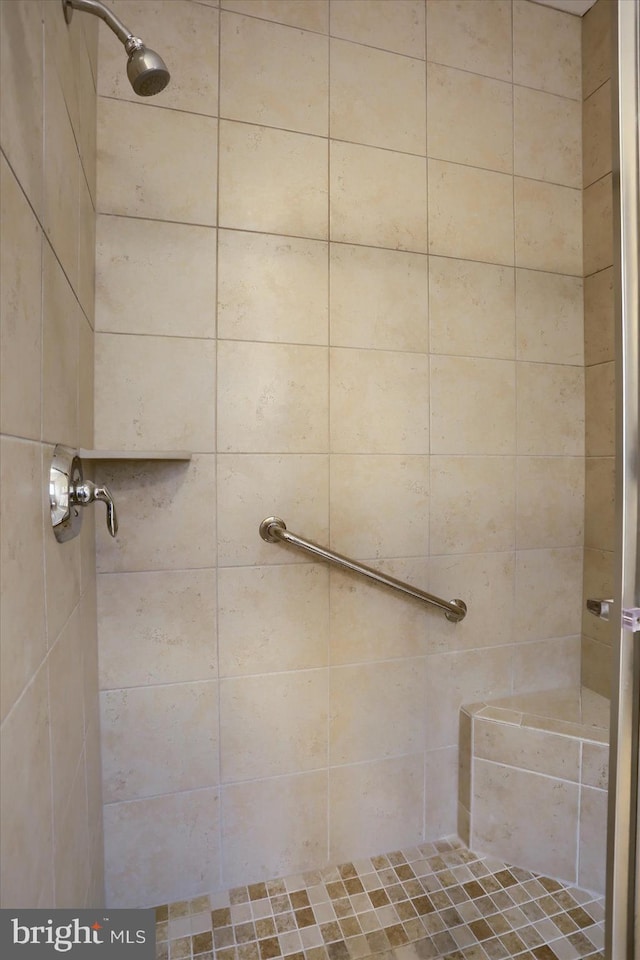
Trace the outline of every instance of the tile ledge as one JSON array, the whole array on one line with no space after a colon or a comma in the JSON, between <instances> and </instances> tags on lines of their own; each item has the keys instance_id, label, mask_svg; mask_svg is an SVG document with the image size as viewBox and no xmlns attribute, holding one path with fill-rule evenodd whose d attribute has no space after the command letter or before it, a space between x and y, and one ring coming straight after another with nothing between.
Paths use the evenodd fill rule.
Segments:
<instances>
[{"instance_id":1,"label":"tile ledge","mask_svg":"<svg viewBox=\"0 0 640 960\"><path fill-rule=\"evenodd\" d=\"M127 450L100 450L80 448L78 454L81 459L98 461L103 460L172 460L188 461L191 460L192 456L191 452L182 450L172 451L149 451Z\"/></svg>"}]
</instances>

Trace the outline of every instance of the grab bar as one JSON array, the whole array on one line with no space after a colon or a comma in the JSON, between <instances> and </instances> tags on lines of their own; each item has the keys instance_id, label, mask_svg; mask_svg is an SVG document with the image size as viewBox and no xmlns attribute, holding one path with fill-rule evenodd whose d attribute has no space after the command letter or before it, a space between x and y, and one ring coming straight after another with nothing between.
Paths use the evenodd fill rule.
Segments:
<instances>
[{"instance_id":1,"label":"grab bar","mask_svg":"<svg viewBox=\"0 0 640 960\"><path fill-rule=\"evenodd\" d=\"M269 517L262 521L259 528L260 535L263 540L271 543L283 541L313 554L328 562L338 565L387 586L436 606L443 610L447 619L452 622L459 622L466 616L467 605L460 599L447 601L412 586L365 565L354 561L338 553L329 550L288 531L283 520L277 517Z\"/></svg>"}]
</instances>

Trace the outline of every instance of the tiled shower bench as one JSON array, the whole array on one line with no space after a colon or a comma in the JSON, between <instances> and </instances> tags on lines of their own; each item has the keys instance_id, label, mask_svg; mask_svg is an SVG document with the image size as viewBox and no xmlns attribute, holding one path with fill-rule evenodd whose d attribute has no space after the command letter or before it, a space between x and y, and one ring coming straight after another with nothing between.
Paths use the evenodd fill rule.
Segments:
<instances>
[{"instance_id":1,"label":"tiled shower bench","mask_svg":"<svg viewBox=\"0 0 640 960\"><path fill-rule=\"evenodd\" d=\"M606 836L609 720L609 700L583 687L520 695L463 706L460 713L460 749L458 834L471 849L598 893L604 893Z\"/></svg>"}]
</instances>

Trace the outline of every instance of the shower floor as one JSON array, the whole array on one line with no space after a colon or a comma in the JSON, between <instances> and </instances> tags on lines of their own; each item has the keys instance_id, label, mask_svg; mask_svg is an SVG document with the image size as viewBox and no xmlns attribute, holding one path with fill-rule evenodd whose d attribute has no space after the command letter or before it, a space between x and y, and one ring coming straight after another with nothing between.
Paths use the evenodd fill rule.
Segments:
<instances>
[{"instance_id":1,"label":"shower floor","mask_svg":"<svg viewBox=\"0 0 640 960\"><path fill-rule=\"evenodd\" d=\"M604 899L591 893L469 851L456 837L324 869L229 889L225 892L157 907L157 960L278 960L362 960L375 955L380 960L462 960L580 960L604 958Z\"/></svg>"}]
</instances>

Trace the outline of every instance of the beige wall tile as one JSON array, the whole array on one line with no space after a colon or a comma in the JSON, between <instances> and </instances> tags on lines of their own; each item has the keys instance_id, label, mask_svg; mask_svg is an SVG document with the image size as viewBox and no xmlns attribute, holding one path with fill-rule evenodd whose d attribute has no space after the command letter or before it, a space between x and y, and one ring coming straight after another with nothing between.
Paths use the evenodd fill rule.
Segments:
<instances>
[{"instance_id":1,"label":"beige wall tile","mask_svg":"<svg viewBox=\"0 0 640 960\"><path fill-rule=\"evenodd\" d=\"M95 567L91 560L95 561L95 544L96 510L84 513L80 536L80 580L83 596L88 591L95 590ZM98 518L101 523L106 523L106 509L102 517L98 512Z\"/></svg>"},{"instance_id":2,"label":"beige wall tile","mask_svg":"<svg viewBox=\"0 0 640 960\"><path fill-rule=\"evenodd\" d=\"M505 0L484 0L470 4L458 4L454 6L447 0L427 0L427 59L503 80L510 80L512 76L511 43L511 4Z\"/></svg>"},{"instance_id":3,"label":"beige wall tile","mask_svg":"<svg viewBox=\"0 0 640 960\"><path fill-rule=\"evenodd\" d=\"M330 103L330 131L333 138L421 155L426 155L426 79L423 61L332 38L331 45Z\"/></svg>"},{"instance_id":4,"label":"beige wall tile","mask_svg":"<svg viewBox=\"0 0 640 960\"><path fill-rule=\"evenodd\" d=\"M585 364L590 365L615 360L615 324L614 315L613 268L609 267L584 279Z\"/></svg>"},{"instance_id":5,"label":"beige wall tile","mask_svg":"<svg viewBox=\"0 0 640 960\"><path fill-rule=\"evenodd\" d=\"M405 350L425 352L428 346L427 259L426 255L334 243L330 245L330 343L335 346Z\"/></svg>"},{"instance_id":6,"label":"beige wall tile","mask_svg":"<svg viewBox=\"0 0 640 960\"><path fill-rule=\"evenodd\" d=\"M78 17L68 26L64 19L60 19L52 4L41 4L44 29L45 63L45 87L47 83L47 70L52 69L57 76L65 107L72 127L77 136L79 130L80 115L78 87L76 70L73 62L83 42L83 29ZM45 123L46 121L46 104L45 106Z\"/></svg>"},{"instance_id":7,"label":"beige wall tile","mask_svg":"<svg viewBox=\"0 0 640 960\"><path fill-rule=\"evenodd\" d=\"M325 564L290 564L276 566L222 568L218 575L218 605L220 674L224 677L305 669L326 666L328 661L329 575Z\"/></svg>"},{"instance_id":8,"label":"beige wall tile","mask_svg":"<svg viewBox=\"0 0 640 960\"><path fill-rule=\"evenodd\" d=\"M220 207L219 222L220 226L321 239L327 238L327 143L322 138L223 120L220 126Z\"/></svg>"},{"instance_id":9,"label":"beige wall tile","mask_svg":"<svg viewBox=\"0 0 640 960\"><path fill-rule=\"evenodd\" d=\"M565 12L523 0L513 0L513 34L514 82L576 100L581 99L581 26L580 19Z\"/></svg>"},{"instance_id":10,"label":"beige wall tile","mask_svg":"<svg viewBox=\"0 0 640 960\"><path fill-rule=\"evenodd\" d=\"M426 195L425 160L419 157L348 143L332 142L330 153L331 179L330 214L331 240L422 252L427 252ZM391 182L394 188L389 190Z\"/></svg>"},{"instance_id":11,"label":"beige wall tile","mask_svg":"<svg viewBox=\"0 0 640 960\"><path fill-rule=\"evenodd\" d=\"M514 90L514 163L516 175L578 188L582 185L581 157L582 153L582 115L580 102L529 88L516 86Z\"/></svg>"},{"instance_id":12,"label":"beige wall tile","mask_svg":"<svg viewBox=\"0 0 640 960\"><path fill-rule=\"evenodd\" d=\"M429 563L429 578L427 582L429 591L446 599L461 598L467 605L468 611L463 621L452 625L443 614L434 614L430 619L429 652L440 652L500 645L513 642L513 630L514 557L511 552L450 556L431 556ZM491 629L485 628L491 621Z\"/></svg>"},{"instance_id":13,"label":"beige wall tile","mask_svg":"<svg viewBox=\"0 0 640 960\"><path fill-rule=\"evenodd\" d=\"M387 849L400 846L413 846L422 840L424 777L424 762L422 752L406 756L384 759L362 764L332 767L329 772L331 799L329 818L329 862L340 863L360 857L370 856L373 849Z\"/></svg>"},{"instance_id":14,"label":"beige wall tile","mask_svg":"<svg viewBox=\"0 0 640 960\"><path fill-rule=\"evenodd\" d=\"M429 480L427 458L422 456L376 455L347 455L335 454L331 456L330 471L331 495L330 509L331 548L359 558L424 556L428 549ZM391 501L387 492L392 488L394 495Z\"/></svg>"},{"instance_id":15,"label":"beige wall tile","mask_svg":"<svg viewBox=\"0 0 640 960\"><path fill-rule=\"evenodd\" d=\"M585 741L582 745L581 783L604 790L608 788L609 768L609 753L607 745L592 743Z\"/></svg>"},{"instance_id":16,"label":"beige wall tile","mask_svg":"<svg viewBox=\"0 0 640 960\"><path fill-rule=\"evenodd\" d=\"M111 490L117 505L120 527L117 538L111 538L102 524L98 524L97 564L101 572L145 571L174 569L207 568L215 566L215 516L213 511L202 506L212 503L215 495L215 465L213 456L194 456L190 463L157 461L151 463L128 461L101 462L99 477Z\"/></svg>"},{"instance_id":17,"label":"beige wall tile","mask_svg":"<svg viewBox=\"0 0 640 960\"><path fill-rule=\"evenodd\" d=\"M263 519L272 516L280 516L290 529L307 538L326 543L328 538L328 502L329 470L328 457L323 455L249 455L218 455L218 564L223 565L234 565L304 562L305 555L289 548L264 542L259 535L258 528ZM247 509L247 503L252 505L251 511Z\"/></svg>"},{"instance_id":18,"label":"beige wall tile","mask_svg":"<svg viewBox=\"0 0 640 960\"><path fill-rule=\"evenodd\" d=\"M470 837L471 823L471 816L469 811L460 803L458 803L457 810L457 819L455 832L465 845L470 846L471 841ZM439 834L434 834L434 836L439 836Z\"/></svg>"},{"instance_id":19,"label":"beige wall tile","mask_svg":"<svg viewBox=\"0 0 640 960\"><path fill-rule=\"evenodd\" d=\"M515 632L516 639L520 641L577 635L580 631L582 566L582 549L576 547L519 551L516 555Z\"/></svg>"},{"instance_id":20,"label":"beige wall tile","mask_svg":"<svg viewBox=\"0 0 640 960\"><path fill-rule=\"evenodd\" d=\"M332 765L347 764L418 752L423 746L425 715L425 659L421 657L372 663L331 667L329 683L330 697L329 757Z\"/></svg>"},{"instance_id":21,"label":"beige wall tile","mask_svg":"<svg viewBox=\"0 0 640 960\"><path fill-rule=\"evenodd\" d=\"M1 782L0 804L3 826L3 854L0 869L3 907L21 907L23 903L36 903L41 889L51 890L53 856L51 766L49 731L49 711L46 667L42 667L34 676L25 693L2 725L0 758Z\"/></svg>"},{"instance_id":22,"label":"beige wall tile","mask_svg":"<svg viewBox=\"0 0 640 960\"><path fill-rule=\"evenodd\" d=\"M510 361L454 357L431 356L431 452L437 454L490 454L503 455L515 452L515 400L516 378L515 364ZM463 382L465 386L464 394L459 387Z\"/></svg>"},{"instance_id":23,"label":"beige wall tile","mask_svg":"<svg viewBox=\"0 0 640 960\"><path fill-rule=\"evenodd\" d=\"M474 846L495 857L510 859L526 869L553 875L571 883L576 883L576 869L577 847L575 826L579 809L579 785L477 759L474 763L474 806L472 842ZM538 814L542 808L545 812L544 838L540 834Z\"/></svg>"},{"instance_id":24,"label":"beige wall tile","mask_svg":"<svg viewBox=\"0 0 640 960\"><path fill-rule=\"evenodd\" d=\"M226 785L223 789L222 798L223 821L225 825L225 841L222 866L222 883L225 888L244 883L297 873L324 865L327 860L327 826L328 784L326 771L312 771L298 775Z\"/></svg>"},{"instance_id":25,"label":"beige wall tile","mask_svg":"<svg viewBox=\"0 0 640 960\"><path fill-rule=\"evenodd\" d=\"M216 185L217 121L209 117L101 97L98 102L98 212L213 226L216 221ZM122 136L122 129L136 130L136 136L130 139Z\"/></svg>"},{"instance_id":26,"label":"beige wall tile","mask_svg":"<svg viewBox=\"0 0 640 960\"><path fill-rule=\"evenodd\" d=\"M96 585L94 580L91 584L87 584L81 597L78 609L82 652L85 753L84 762L87 767L95 768L95 758L87 760L88 751L93 748L99 750L99 688L98 665L97 608ZM90 784L88 778L87 789L93 799L97 789L99 803L90 807L91 824L101 820L100 781L96 784ZM91 771L87 770L87 779Z\"/></svg>"},{"instance_id":27,"label":"beige wall tile","mask_svg":"<svg viewBox=\"0 0 640 960\"><path fill-rule=\"evenodd\" d=\"M516 376L515 363L510 361L461 357L431 356L431 452L435 454L504 455L515 452L515 404Z\"/></svg>"},{"instance_id":28,"label":"beige wall tile","mask_svg":"<svg viewBox=\"0 0 640 960\"><path fill-rule=\"evenodd\" d=\"M319 452L327 449L327 406L328 400L326 350L322 347L246 342L221 341L218 346L218 449L222 451L269 452Z\"/></svg>"},{"instance_id":29,"label":"beige wall tile","mask_svg":"<svg viewBox=\"0 0 640 960\"><path fill-rule=\"evenodd\" d=\"M459 711L459 751L458 774L458 802L466 809L470 818L471 800L471 777L473 738L472 716L464 708Z\"/></svg>"},{"instance_id":30,"label":"beige wall tile","mask_svg":"<svg viewBox=\"0 0 640 960\"><path fill-rule=\"evenodd\" d=\"M459 712L462 706L483 699L494 699L511 693L511 650L508 646L497 647L432 654L427 659L424 692L427 713L426 736L426 747L428 751L451 746L458 746ZM450 797L451 806L455 817L454 799Z\"/></svg>"},{"instance_id":31,"label":"beige wall tile","mask_svg":"<svg viewBox=\"0 0 640 960\"><path fill-rule=\"evenodd\" d=\"M101 695L101 726L103 769L103 790L105 804L212 786L218 781L218 705L217 682L199 682L195 683L177 683L103 691Z\"/></svg>"},{"instance_id":32,"label":"beige wall tile","mask_svg":"<svg viewBox=\"0 0 640 960\"><path fill-rule=\"evenodd\" d=\"M585 545L591 548L610 551L615 549L616 532L615 519L615 460L612 456L603 458L586 458L586 500L585 523Z\"/></svg>"},{"instance_id":33,"label":"beige wall tile","mask_svg":"<svg viewBox=\"0 0 640 960\"><path fill-rule=\"evenodd\" d=\"M582 192L571 188L516 177L514 182L515 198L515 246L516 266L575 276L582 276Z\"/></svg>"},{"instance_id":34,"label":"beige wall tile","mask_svg":"<svg viewBox=\"0 0 640 960\"><path fill-rule=\"evenodd\" d=\"M100 637L100 687L108 689L152 684L213 679L217 673L216 619L215 613L216 575L214 570L172 570L135 573L105 574L98 577L98 613Z\"/></svg>"},{"instance_id":35,"label":"beige wall tile","mask_svg":"<svg viewBox=\"0 0 640 960\"><path fill-rule=\"evenodd\" d=\"M426 653L426 635L429 627L424 603L396 593L367 579L333 568L330 574L330 661L332 665L384 660L396 657L415 657ZM388 574L420 588L429 587L427 559L384 561L384 570Z\"/></svg>"},{"instance_id":36,"label":"beige wall tile","mask_svg":"<svg viewBox=\"0 0 640 960\"><path fill-rule=\"evenodd\" d=\"M612 167L611 82L607 81L595 91L584 101L582 123L584 133L583 158L583 177L584 187L588 186L611 171Z\"/></svg>"},{"instance_id":37,"label":"beige wall tile","mask_svg":"<svg viewBox=\"0 0 640 960\"><path fill-rule=\"evenodd\" d=\"M80 163L75 138L58 78L53 64L47 62L45 71L43 212L43 226L69 281L76 288L78 275Z\"/></svg>"},{"instance_id":38,"label":"beige wall tile","mask_svg":"<svg viewBox=\"0 0 640 960\"><path fill-rule=\"evenodd\" d=\"M52 765L53 811L56 834L63 819L63 812L72 799L74 790L73 781L83 751L84 731L83 691L84 683L82 658L84 643L90 639L83 636L79 611L77 606L53 646L48 659L49 675L49 699Z\"/></svg>"},{"instance_id":39,"label":"beige wall tile","mask_svg":"<svg viewBox=\"0 0 640 960\"><path fill-rule=\"evenodd\" d=\"M327 727L328 673L324 668L283 673L227 678L220 681L221 778L223 783L302 772L325 766L327 761Z\"/></svg>"},{"instance_id":40,"label":"beige wall tile","mask_svg":"<svg viewBox=\"0 0 640 960\"><path fill-rule=\"evenodd\" d=\"M425 752L425 839L435 840L455 833L457 828L456 805L458 748L456 746Z\"/></svg>"},{"instance_id":41,"label":"beige wall tile","mask_svg":"<svg viewBox=\"0 0 640 960\"><path fill-rule=\"evenodd\" d=\"M611 645L601 643L583 634L581 652L581 682L583 686L598 693L604 697L610 699L612 694L611 675L612 654Z\"/></svg>"},{"instance_id":42,"label":"beige wall tile","mask_svg":"<svg viewBox=\"0 0 640 960\"><path fill-rule=\"evenodd\" d=\"M604 895L606 883L607 839L607 791L584 787L581 789L580 806L579 861L577 883L581 887Z\"/></svg>"},{"instance_id":43,"label":"beige wall tile","mask_svg":"<svg viewBox=\"0 0 640 960\"><path fill-rule=\"evenodd\" d=\"M615 456L615 360L588 367L585 372L586 441L586 455L591 457L602 456Z\"/></svg>"},{"instance_id":44,"label":"beige wall tile","mask_svg":"<svg viewBox=\"0 0 640 960\"><path fill-rule=\"evenodd\" d=\"M78 248L78 270L77 293L80 304L92 330L95 326L94 318L95 308L95 260L96 238L96 214L93 200L89 191L85 177L81 175L80 180Z\"/></svg>"},{"instance_id":45,"label":"beige wall tile","mask_svg":"<svg viewBox=\"0 0 640 960\"><path fill-rule=\"evenodd\" d=\"M85 786L84 763L76 765L74 778L69 784L69 801L56 820L56 843L54 853L54 865L56 901L58 907L75 908L76 904L83 902L89 884L90 858L90 847L87 814L87 799Z\"/></svg>"},{"instance_id":46,"label":"beige wall tile","mask_svg":"<svg viewBox=\"0 0 640 960\"><path fill-rule=\"evenodd\" d=\"M105 843L106 905L112 907L151 906L197 896L220 887L219 815L218 790L209 788L126 802L105 805ZM192 869L197 862L198 870Z\"/></svg>"},{"instance_id":47,"label":"beige wall tile","mask_svg":"<svg viewBox=\"0 0 640 960\"><path fill-rule=\"evenodd\" d=\"M582 365L584 352L583 313L583 280L578 277L566 277L559 274L525 270L516 270L516 311L517 355L520 360Z\"/></svg>"},{"instance_id":48,"label":"beige wall tile","mask_svg":"<svg viewBox=\"0 0 640 960\"><path fill-rule=\"evenodd\" d=\"M429 63L427 70L427 125L428 153L430 157L511 174L513 167L513 97L512 84L434 63ZM457 118L452 125L451 117Z\"/></svg>"},{"instance_id":49,"label":"beige wall tile","mask_svg":"<svg viewBox=\"0 0 640 960\"><path fill-rule=\"evenodd\" d=\"M473 748L475 757L577 783L579 779L580 769L580 741L572 738L513 725L475 718L474 723L474 735Z\"/></svg>"},{"instance_id":50,"label":"beige wall tile","mask_svg":"<svg viewBox=\"0 0 640 960\"><path fill-rule=\"evenodd\" d=\"M430 547L432 555L459 553L481 553L514 549L515 543L515 457L503 457L431 456L431 479Z\"/></svg>"},{"instance_id":51,"label":"beige wall tile","mask_svg":"<svg viewBox=\"0 0 640 960\"><path fill-rule=\"evenodd\" d=\"M329 46L325 37L278 24L222 11L221 18L220 115L226 118L324 136L328 134Z\"/></svg>"},{"instance_id":52,"label":"beige wall tile","mask_svg":"<svg viewBox=\"0 0 640 960\"><path fill-rule=\"evenodd\" d=\"M559 685L579 687L581 666L580 637L577 635L568 637L553 637L545 640L520 643L513 649L513 688L515 693L537 693L542 690L556 690Z\"/></svg>"},{"instance_id":53,"label":"beige wall tile","mask_svg":"<svg viewBox=\"0 0 640 960\"><path fill-rule=\"evenodd\" d=\"M331 35L418 58L425 59L425 42L424 38L425 20L424 4L419 0L396 0L392 8L385 0L362 0L355 4L348 0L334 0L331 4Z\"/></svg>"},{"instance_id":54,"label":"beige wall tile","mask_svg":"<svg viewBox=\"0 0 640 960\"><path fill-rule=\"evenodd\" d=\"M583 224L584 236L584 275L588 276L609 266L613 263L613 243L612 176L609 174L586 188L584 192Z\"/></svg>"},{"instance_id":55,"label":"beige wall tile","mask_svg":"<svg viewBox=\"0 0 640 960\"><path fill-rule=\"evenodd\" d=\"M591 95L601 84L611 77L611 47L612 5L606 0L599 0L585 15L582 19L583 54L582 59L582 94L585 99Z\"/></svg>"},{"instance_id":56,"label":"beige wall tile","mask_svg":"<svg viewBox=\"0 0 640 960\"><path fill-rule=\"evenodd\" d=\"M326 344L328 340L328 270L327 243L320 241L224 230L219 233L218 252L218 334L220 338L314 344Z\"/></svg>"},{"instance_id":57,"label":"beige wall tile","mask_svg":"<svg viewBox=\"0 0 640 960\"><path fill-rule=\"evenodd\" d=\"M584 461L579 457L517 457L517 501L516 540L518 549L549 547L579 546L583 544L585 492Z\"/></svg>"},{"instance_id":58,"label":"beige wall tile","mask_svg":"<svg viewBox=\"0 0 640 960\"><path fill-rule=\"evenodd\" d=\"M211 337L215 335L215 289L216 231L210 228L126 217L100 215L97 220L96 267L96 329L116 333Z\"/></svg>"},{"instance_id":59,"label":"beige wall tile","mask_svg":"<svg viewBox=\"0 0 640 960\"><path fill-rule=\"evenodd\" d=\"M466 356L511 359L515 358L514 285L514 272L512 268L491 264L431 256L429 263L429 276L430 344L432 353Z\"/></svg>"},{"instance_id":60,"label":"beige wall tile","mask_svg":"<svg viewBox=\"0 0 640 960\"><path fill-rule=\"evenodd\" d=\"M99 19L77 18L78 31L70 36L77 41L74 45L74 53L68 62L77 72L76 84L79 108L78 128L76 132L81 166L89 195L94 206L96 199L97 171L96 158L96 130L97 126L96 107L96 74L93 61L94 55L97 59L98 38L102 35L103 30L99 28ZM81 223L81 237L84 229Z\"/></svg>"},{"instance_id":61,"label":"beige wall tile","mask_svg":"<svg viewBox=\"0 0 640 960\"><path fill-rule=\"evenodd\" d=\"M44 70L41 20L42 12L41 3L1 3L0 8L0 75L3 93L0 105L0 124L2 128L2 148L37 215L42 215L43 193L43 101L42 90ZM25 77L30 77L30 82L25 84Z\"/></svg>"},{"instance_id":62,"label":"beige wall tile","mask_svg":"<svg viewBox=\"0 0 640 960\"><path fill-rule=\"evenodd\" d=\"M429 253L437 255L504 264L513 264L514 253L513 188L512 178L504 174L429 159L428 181L429 215ZM487 235L486 222L492 222L491 234Z\"/></svg>"},{"instance_id":63,"label":"beige wall tile","mask_svg":"<svg viewBox=\"0 0 640 960\"><path fill-rule=\"evenodd\" d=\"M214 341L172 337L135 336L101 333L96 338L95 432L97 445L103 449L148 450L181 450L208 452L215 450L215 345ZM193 401L194 393L199 398L196 405Z\"/></svg>"},{"instance_id":64,"label":"beige wall tile","mask_svg":"<svg viewBox=\"0 0 640 960\"><path fill-rule=\"evenodd\" d=\"M43 361L42 380L43 402L43 438L52 443L64 443L74 448L78 446L78 396L75 388L79 371L79 328L84 319L74 293L57 259L49 246L44 244L43 277Z\"/></svg>"},{"instance_id":65,"label":"beige wall tile","mask_svg":"<svg viewBox=\"0 0 640 960\"><path fill-rule=\"evenodd\" d=\"M40 228L4 156L0 156L0 201L1 205L0 228L0 365L0 411L2 432L39 440L41 427L42 301L42 237ZM11 376L11 371L20 370L20 376Z\"/></svg>"},{"instance_id":66,"label":"beige wall tile","mask_svg":"<svg viewBox=\"0 0 640 960\"><path fill-rule=\"evenodd\" d=\"M402 453L429 454L429 361L427 356L409 353L365 350L331 349L330 354L330 426L331 450L340 453Z\"/></svg>"},{"instance_id":67,"label":"beige wall tile","mask_svg":"<svg viewBox=\"0 0 640 960\"><path fill-rule=\"evenodd\" d=\"M584 422L584 376L581 368L555 364L522 362L518 365L517 384L517 445L519 454L539 456L584 456L583 426Z\"/></svg>"},{"instance_id":68,"label":"beige wall tile","mask_svg":"<svg viewBox=\"0 0 640 960\"><path fill-rule=\"evenodd\" d=\"M218 103L218 11L198 3L189 3L184 0L161 0L151 5L145 0L115 0L110 8L130 29L163 58L171 75L170 84L153 99L154 106L169 107L176 110L211 116L217 115ZM100 96L139 102L128 80L121 50L110 33L103 29L100 31L98 92Z\"/></svg>"},{"instance_id":69,"label":"beige wall tile","mask_svg":"<svg viewBox=\"0 0 640 960\"><path fill-rule=\"evenodd\" d=\"M328 32L329 12L329 0L315 0L311 3L306 0L225 0L224 6L227 9L294 26L323 33Z\"/></svg>"},{"instance_id":70,"label":"beige wall tile","mask_svg":"<svg viewBox=\"0 0 640 960\"><path fill-rule=\"evenodd\" d=\"M43 559L43 504L41 451L38 445L4 437L1 444L2 482L0 489L3 521L2 528L0 575L2 602L0 607L1 699L0 717L5 718L41 662L46 653L44 568Z\"/></svg>"}]
</instances>

